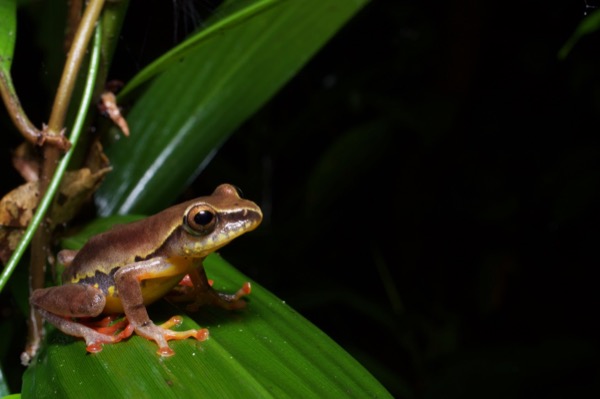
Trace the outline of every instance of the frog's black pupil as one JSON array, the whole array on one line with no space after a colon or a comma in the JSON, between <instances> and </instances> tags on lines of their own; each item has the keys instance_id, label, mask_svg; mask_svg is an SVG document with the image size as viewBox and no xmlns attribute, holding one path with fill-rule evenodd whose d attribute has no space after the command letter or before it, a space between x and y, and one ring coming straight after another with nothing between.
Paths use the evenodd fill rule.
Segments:
<instances>
[{"instance_id":1,"label":"frog's black pupil","mask_svg":"<svg viewBox=\"0 0 600 399\"><path fill-rule=\"evenodd\" d=\"M214 215L211 212L207 211L199 211L194 217L194 222L199 225L201 226L205 226L209 224L213 219Z\"/></svg>"}]
</instances>

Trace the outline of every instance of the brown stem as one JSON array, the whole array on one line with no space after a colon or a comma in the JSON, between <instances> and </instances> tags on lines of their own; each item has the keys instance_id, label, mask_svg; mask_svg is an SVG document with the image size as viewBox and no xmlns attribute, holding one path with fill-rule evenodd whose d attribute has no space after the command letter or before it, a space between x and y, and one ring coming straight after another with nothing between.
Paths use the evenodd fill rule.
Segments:
<instances>
[{"instance_id":1,"label":"brown stem","mask_svg":"<svg viewBox=\"0 0 600 399\"><path fill-rule=\"evenodd\" d=\"M70 146L69 141L61 135L52 136L48 136L34 126L27 116L21 105L13 85L10 77L4 71L0 70L0 95L5 104L8 113L17 129L19 130L25 139L33 144L41 145L47 143L57 147L63 151L67 151Z\"/></svg>"},{"instance_id":2,"label":"brown stem","mask_svg":"<svg viewBox=\"0 0 600 399\"><path fill-rule=\"evenodd\" d=\"M48 134L59 134L64 126L64 121L80 67L85 55L88 44L101 11L104 4L104 0L90 0L85 10L78 28L66 61L65 66L57 92L48 125Z\"/></svg>"},{"instance_id":3,"label":"brown stem","mask_svg":"<svg viewBox=\"0 0 600 399\"><path fill-rule=\"evenodd\" d=\"M68 0L67 3L68 10L66 24L65 34L64 49L65 53L67 53L71 47L74 38L76 33L76 30L80 23L81 19L81 13L83 6L83 0Z\"/></svg>"},{"instance_id":4,"label":"brown stem","mask_svg":"<svg viewBox=\"0 0 600 399\"><path fill-rule=\"evenodd\" d=\"M105 0L89 0L74 38L73 43L68 55L52 109L48 125L43 132L49 136L61 136L64 129L64 124L66 115L80 67L95 26L103 6ZM32 244L30 271L30 292L44 286L44 271L51 233L47 223L43 221L33 237ZM60 151L56 147L47 146L43 148L43 161L40 175L39 186L40 197L44 195L57 166L60 155ZM34 356L41 340L43 332L41 320L35 311L31 308L29 320L28 342L21 360L25 364Z\"/></svg>"}]
</instances>

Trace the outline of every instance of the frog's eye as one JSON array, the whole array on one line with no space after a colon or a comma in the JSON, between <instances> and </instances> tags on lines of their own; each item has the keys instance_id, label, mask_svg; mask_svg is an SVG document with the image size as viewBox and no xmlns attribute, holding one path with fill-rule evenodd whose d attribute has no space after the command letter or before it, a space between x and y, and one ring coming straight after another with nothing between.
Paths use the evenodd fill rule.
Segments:
<instances>
[{"instance_id":1,"label":"frog's eye","mask_svg":"<svg viewBox=\"0 0 600 399\"><path fill-rule=\"evenodd\" d=\"M184 224L186 228L190 233L198 235L203 235L211 233L215 227L217 218L214 210L204 205L198 205L193 207L192 207L184 217Z\"/></svg>"}]
</instances>

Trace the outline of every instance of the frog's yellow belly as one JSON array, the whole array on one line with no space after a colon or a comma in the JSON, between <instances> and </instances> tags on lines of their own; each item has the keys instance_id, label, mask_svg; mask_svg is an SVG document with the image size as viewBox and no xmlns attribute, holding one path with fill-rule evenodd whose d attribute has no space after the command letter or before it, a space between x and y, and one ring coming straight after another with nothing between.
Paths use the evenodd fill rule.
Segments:
<instances>
[{"instance_id":1,"label":"frog's yellow belly","mask_svg":"<svg viewBox=\"0 0 600 399\"><path fill-rule=\"evenodd\" d=\"M144 305L148 305L163 297L177 285L184 275L178 275L169 277L144 280L141 283L142 294L144 301ZM103 313L111 314L116 313L124 313L123 306L117 292L111 291L112 287L109 290L109 295L106 296L106 302Z\"/></svg>"}]
</instances>

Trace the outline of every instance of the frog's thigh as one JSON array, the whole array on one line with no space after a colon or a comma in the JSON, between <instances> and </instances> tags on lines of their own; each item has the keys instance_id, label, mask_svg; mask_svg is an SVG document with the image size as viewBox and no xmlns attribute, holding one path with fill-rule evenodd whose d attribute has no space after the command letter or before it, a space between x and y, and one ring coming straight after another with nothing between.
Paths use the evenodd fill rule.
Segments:
<instances>
[{"instance_id":1,"label":"frog's thigh","mask_svg":"<svg viewBox=\"0 0 600 399\"><path fill-rule=\"evenodd\" d=\"M33 292L30 299L30 303L34 306L60 316L71 317L93 317L99 315L104 308L106 300L104 295L100 289L86 284L67 284L61 286L51 287L43 289L38 289Z\"/></svg>"}]
</instances>

